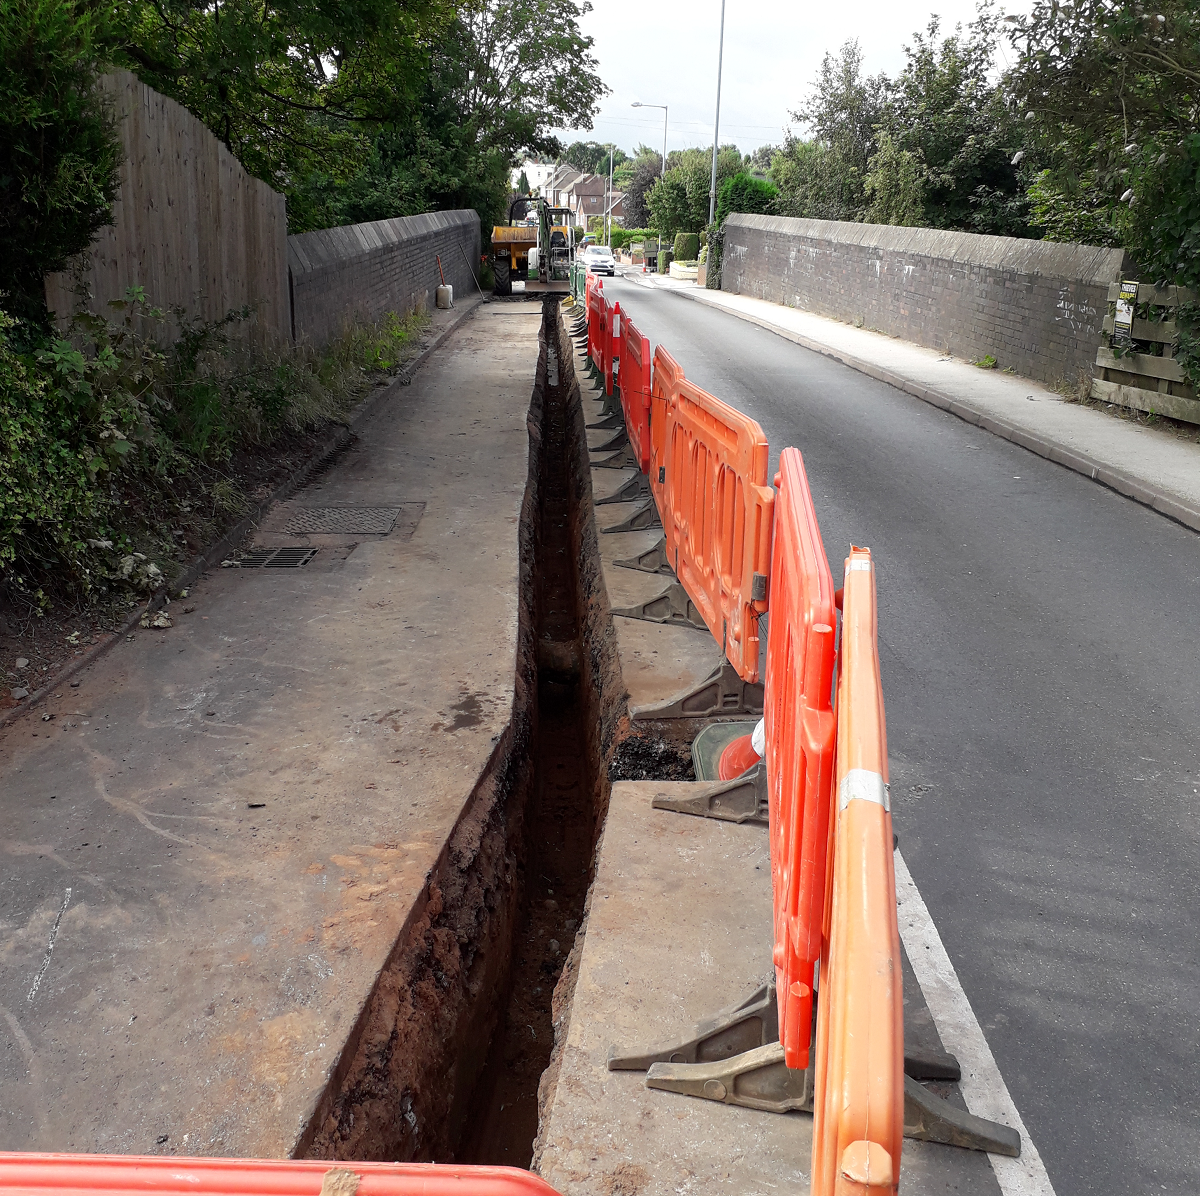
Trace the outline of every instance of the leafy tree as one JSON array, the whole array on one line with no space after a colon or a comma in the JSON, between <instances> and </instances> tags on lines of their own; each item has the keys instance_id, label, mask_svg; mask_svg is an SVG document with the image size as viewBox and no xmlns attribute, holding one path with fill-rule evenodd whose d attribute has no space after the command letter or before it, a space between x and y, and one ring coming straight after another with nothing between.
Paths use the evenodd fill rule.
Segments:
<instances>
[{"instance_id":1,"label":"leafy tree","mask_svg":"<svg viewBox=\"0 0 1200 1196\"><path fill-rule=\"evenodd\" d=\"M13 314L42 327L47 320L43 283L45 273L63 269L70 257L86 248L97 231L111 220L111 205L118 188L122 150L110 117L94 89L98 65L98 47L106 33L97 10L70 0L24 0L20 3L0 4L0 281L11 294L5 303Z\"/></svg>"},{"instance_id":2,"label":"leafy tree","mask_svg":"<svg viewBox=\"0 0 1200 1196\"><path fill-rule=\"evenodd\" d=\"M1152 7L1101 0L1075 0L1070 5L1038 0L1028 16L1014 19L1012 40L1020 55L1007 83L1029 129L1029 137L1049 159L1048 173L1039 185L1041 218L1052 222L1056 213L1071 208L1048 197L1060 195L1078 208L1081 196L1100 234L1108 224L1154 278L1191 287L1200 285L1200 136L1196 131L1196 98L1200 77L1200 17L1192 0L1168 0Z\"/></svg>"},{"instance_id":3,"label":"leafy tree","mask_svg":"<svg viewBox=\"0 0 1200 1196\"><path fill-rule=\"evenodd\" d=\"M522 150L555 155L562 149L551 128L589 126L603 89L589 39L580 32L579 19L590 7L584 0L345 0L335 5L297 0L126 0L126 30L119 52L147 82L184 103L221 137L249 171L288 193L290 230L303 231L356 218L386 218L449 204L475 206L487 220L502 208L508 167Z\"/></svg>"},{"instance_id":4,"label":"leafy tree","mask_svg":"<svg viewBox=\"0 0 1200 1196\"><path fill-rule=\"evenodd\" d=\"M660 154L644 146L639 146L633 162L630 180L625 186L624 212L627 225L634 227L643 227L649 224L650 214L645 196L662 174L662 158Z\"/></svg>"},{"instance_id":5,"label":"leafy tree","mask_svg":"<svg viewBox=\"0 0 1200 1196\"><path fill-rule=\"evenodd\" d=\"M651 215L651 224L666 237L673 239L677 232L699 232L707 226L713 150L693 148L668 154L666 176L652 187L646 199ZM719 189L723 181L739 173L742 166L742 155L735 145L720 146L717 158L717 185Z\"/></svg>"},{"instance_id":6,"label":"leafy tree","mask_svg":"<svg viewBox=\"0 0 1200 1196\"><path fill-rule=\"evenodd\" d=\"M813 141L805 142L788 135L782 150L772 161L772 178L781 191L780 208L785 214L833 219L861 219L866 206L864 184L870 161L877 149L876 128L881 121L889 87L885 75L863 76L861 48L855 39L845 42L836 56L826 52L806 102L790 116L812 129Z\"/></svg>"},{"instance_id":7,"label":"leafy tree","mask_svg":"<svg viewBox=\"0 0 1200 1196\"><path fill-rule=\"evenodd\" d=\"M524 169L522 169L517 183L517 191L524 196L530 194L532 189L527 175Z\"/></svg>"},{"instance_id":8,"label":"leafy tree","mask_svg":"<svg viewBox=\"0 0 1200 1196\"><path fill-rule=\"evenodd\" d=\"M912 46L906 46L907 66L889 88L879 127L889 137L884 154L873 156L870 189L873 211L903 214L907 223L1004 235L1023 235L1027 230L1026 211L1017 167L1011 161L1024 138L1000 85L989 80L995 57L1000 19L985 1L965 34L959 27L952 36L941 37L938 17L931 18L926 32L914 35Z\"/></svg>"},{"instance_id":9,"label":"leafy tree","mask_svg":"<svg viewBox=\"0 0 1200 1196\"><path fill-rule=\"evenodd\" d=\"M289 0L128 0L123 7L124 27L114 51L149 85L181 102L204 122L251 173L286 191L296 176L316 167L347 176L367 153L366 125L407 114L425 68L428 42L439 40L453 18L448 0L350 0L335 5Z\"/></svg>"},{"instance_id":10,"label":"leafy tree","mask_svg":"<svg viewBox=\"0 0 1200 1196\"><path fill-rule=\"evenodd\" d=\"M1046 240L1108 246L1118 245L1118 234L1112 223L1111 203L1097 183L1095 170L1086 170L1082 177L1072 178L1048 168L1037 173L1030 182L1026 194L1029 204L1029 222Z\"/></svg>"},{"instance_id":11,"label":"leafy tree","mask_svg":"<svg viewBox=\"0 0 1200 1196\"><path fill-rule=\"evenodd\" d=\"M568 146L562 153L562 160L582 172L607 176L609 170L610 147L607 143L603 144L593 141L577 141ZM617 168L631 161L624 151L614 147L612 151L612 162L615 175Z\"/></svg>"},{"instance_id":12,"label":"leafy tree","mask_svg":"<svg viewBox=\"0 0 1200 1196\"><path fill-rule=\"evenodd\" d=\"M877 152L870 160L870 169L865 181L865 190L870 202L863 220L870 223L904 226L916 226L925 223L925 172L923 162L916 153L902 148L889 132L880 132Z\"/></svg>"},{"instance_id":13,"label":"leafy tree","mask_svg":"<svg viewBox=\"0 0 1200 1196\"><path fill-rule=\"evenodd\" d=\"M772 161L771 178L780 191L775 203L776 212L784 216L836 220L861 220L866 199L863 188L863 179L857 168L848 167L840 152L829 144L816 140L801 140L790 135Z\"/></svg>"},{"instance_id":14,"label":"leafy tree","mask_svg":"<svg viewBox=\"0 0 1200 1196\"><path fill-rule=\"evenodd\" d=\"M757 175L764 176L769 173L773 159L780 150L779 146L768 144L759 147L746 157L745 167Z\"/></svg>"}]
</instances>

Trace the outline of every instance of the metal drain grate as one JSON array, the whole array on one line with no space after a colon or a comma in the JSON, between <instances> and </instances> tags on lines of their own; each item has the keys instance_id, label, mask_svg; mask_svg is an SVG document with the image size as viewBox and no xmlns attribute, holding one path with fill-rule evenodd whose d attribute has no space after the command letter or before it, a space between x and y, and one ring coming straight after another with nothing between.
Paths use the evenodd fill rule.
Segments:
<instances>
[{"instance_id":1,"label":"metal drain grate","mask_svg":"<svg viewBox=\"0 0 1200 1196\"><path fill-rule=\"evenodd\" d=\"M385 535L390 533L403 509L402 507L362 507L324 507L304 508L296 511L283 530L286 535L318 534Z\"/></svg>"},{"instance_id":2,"label":"metal drain grate","mask_svg":"<svg viewBox=\"0 0 1200 1196\"><path fill-rule=\"evenodd\" d=\"M298 568L307 564L318 552L317 548L280 547L276 548L255 549L240 558L231 558L222 562L223 567L250 568L270 567L287 568Z\"/></svg>"}]
</instances>

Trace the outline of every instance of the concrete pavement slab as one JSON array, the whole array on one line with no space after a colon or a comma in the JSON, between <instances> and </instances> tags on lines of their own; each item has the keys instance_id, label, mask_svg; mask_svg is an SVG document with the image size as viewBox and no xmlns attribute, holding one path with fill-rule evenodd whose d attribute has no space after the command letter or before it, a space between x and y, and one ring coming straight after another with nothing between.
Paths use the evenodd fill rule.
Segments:
<instances>
[{"instance_id":1,"label":"concrete pavement slab","mask_svg":"<svg viewBox=\"0 0 1200 1196\"><path fill-rule=\"evenodd\" d=\"M612 1196L617 1192L651 1196L699 1192L762 1193L809 1190L812 1120L806 1113L771 1114L646 1088L643 1073L607 1071L609 1047L638 1048L663 1042L747 994L768 970L771 933L770 859L766 831L652 809L654 795L686 796L694 784L647 781L614 784L591 893L574 994L556 1072L543 1084L541 1125L533 1167L564 1196ZM901 1165L901 1191L925 1196L949 1192L990 1196L1000 1191L985 1155L905 1140Z\"/></svg>"},{"instance_id":2,"label":"concrete pavement slab","mask_svg":"<svg viewBox=\"0 0 1200 1196\"><path fill-rule=\"evenodd\" d=\"M494 764L512 717L518 620L519 524L528 470L527 415L538 353L540 313L484 304L413 381L379 406L348 452L291 505L406 509L404 534L358 533L355 547L325 545L303 568L227 569L209 575L172 609L174 628L138 633L83 674L78 686L0 733L4 874L0 884L0 1001L5 1049L0 1059L0 1148L279 1157L295 1149L396 942L429 900L427 882L482 775Z\"/></svg>"}]
</instances>

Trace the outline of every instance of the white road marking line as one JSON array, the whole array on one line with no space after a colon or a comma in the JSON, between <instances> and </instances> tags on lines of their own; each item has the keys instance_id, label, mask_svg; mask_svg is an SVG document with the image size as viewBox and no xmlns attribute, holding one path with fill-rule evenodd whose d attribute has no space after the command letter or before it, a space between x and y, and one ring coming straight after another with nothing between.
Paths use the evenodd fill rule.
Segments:
<instances>
[{"instance_id":1,"label":"white road marking line","mask_svg":"<svg viewBox=\"0 0 1200 1196\"><path fill-rule=\"evenodd\" d=\"M28 1002L32 1002L36 995L49 966L57 935L64 915L72 894L72 889L67 887L64 898L50 932L48 939L47 951L27 997Z\"/></svg>"},{"instance_id":2,"label":"white road marking line","mask_svg":"<svg viewBox=\"0 0 1200 1196\"><path fill-rule=\"evenodd\" d=\"M1010 1094L981 1027L971 1007L933 921L899 850L894 853L900 936L945 1048L957 1057L962 1068L961 1092L971 1113L1013 1127L1021 1134L1022 1155L1015 1159L993 1154L987 1155L1004 1196L1054 1196L1054 1190L1041 1159Z\"/></svg>"}]
</instances>

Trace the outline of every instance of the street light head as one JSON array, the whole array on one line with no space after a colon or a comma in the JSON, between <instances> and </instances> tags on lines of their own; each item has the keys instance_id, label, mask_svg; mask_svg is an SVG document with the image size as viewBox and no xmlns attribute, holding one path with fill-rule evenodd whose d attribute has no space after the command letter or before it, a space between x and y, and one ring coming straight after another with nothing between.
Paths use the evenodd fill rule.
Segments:
<instances>
[{"instance_id":1,"label":"street light head","mask_svg":"<svg viewBox=\"0 0 1200 1196\"><path fill-rule=\"evenodd\" d=\"M643 106L642 102L638 101L631 102L631 107L638 108Z\"/></svg>"}]
</instances>

